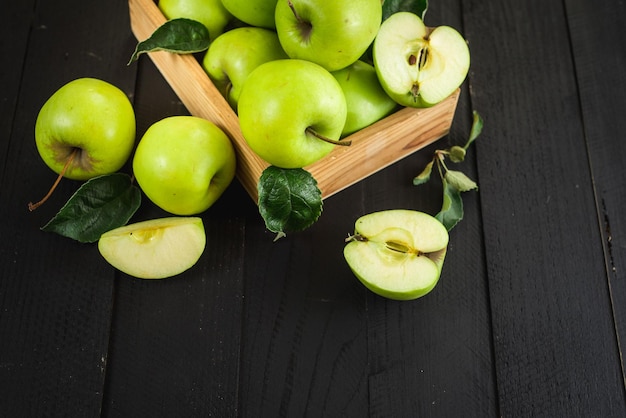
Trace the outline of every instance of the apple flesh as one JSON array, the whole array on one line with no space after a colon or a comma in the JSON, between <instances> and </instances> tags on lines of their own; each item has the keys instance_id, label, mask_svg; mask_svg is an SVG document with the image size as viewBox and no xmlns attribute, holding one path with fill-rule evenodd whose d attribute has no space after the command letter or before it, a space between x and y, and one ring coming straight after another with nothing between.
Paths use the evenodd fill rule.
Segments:
<instances>
[{"instance_id":1,"label":"apple flesh","mask_svg":"<svg viewBox=\"0 0 626 418\"><path fill-rule=\"evenodd\" d=\"M317 63L330 71L334 71L344 68L359 59L366 51L376 36L382 20L382 2L378 0L279 0L276 5L275 16L276 31L285 52L292 58L308 60Z\"/></svg>"},{"instance_id":2,"label":"apple flesh","mask_svg":"<svg viewBox=\"0 0 626 418\"><path fill-rule=\"evenodd\" d=\"M344 95L338 82L327 70L312 62L294 59L284 59L264 63L251 72L243 87L239 100L238 113L241 128L244 138L252 150L269 164L283 168L301 168L313 163L327 155L339 141L346 119L347 109Z\"/></svg>"},{"instance_id":3,"label":"apple flesh","mask_svg":"<svg viewBox=\"0 0 626 418\"><path fill-rule=\"evenodd\" d=\"M69 82L57 90L44 104L38 114L35 125L35 141L39 154L48 167L56 173L73 180L85 180L101 175L110 174L119 170L129 158L133 150L136 130L135 115L132 105L126 94L117 87L105 81L92 78L81 78Z\"/></svg>"},{"instance_id":4,"label":"apple flesh","mask_svg":"<svg viewBox=\"0 0 626 418\"><path fill-rule=\"evenodd\" d=\"M236 110L242 87L250 72L263 63L274 60L287 58L274 31L258 27L243 27L233 29L221 35L212 42L202 61L202 66L220 92L227 100L232 108Z\"/></svg>"},{"instance_id":5,"label":"apple flesh","mask_svg":"<svg viewBox=\"0 0 626 418\"><path fill-rule=\"evenodd\" d=\"M103 234L98 242L98 249L107 262L117 269L129 275L143 279L161 279L177 275L187 270L197 263L205 248L206 242L206 237L202 219L197 217L170 217L139 222L114 229Z\"/></svg>"},{"instance_id":6,"label":"apple flesh","mask_svg":"<svg viewBox=\"0 0 626 418\"><path fill-rule=\"evenodd\" d=\"M464 81L468 73L470 62L470 55L467 43L458 31L448 26L439 26L430 31L419 16L408 12L397 12L383 22L373 45L373 59L379 80L386 92L400 105L412 107L430 107L440 102L452 94Z\"/></svg>"},{"instance_id":7,"label":"apple flesh","mask_svg":"<svg viewBox=\"0 0 626 418\"><path fill-rule=\"evenodd\" d=\"M396 102L384 91L380 84L374 67L366 62L359 60L345 68L332 73L339 83L345 95L347 106L347 118L342 132L342 136L346 136L364 128L387 116L395 110L398 106Z\"/></svg>"},{"instance_id":8,"label":"apple flesh","mask_svg":"<svg viewBox=\"0 0 626 418\"><path fill-rule=\"evenodd\" d=\"M422 212L402 209L396 209L371 213L360 217L355 224L355 233L344 248L344 256L349 266L355 275L368 289L381 296L396 300L411 300L426 295L435 287L439 279L447 249L449 237L448 232L442 223L430 215Z\"/></svg>"},{"instance_id":9,"label":"apple flesh","mask_svg":"<svg viewBox=\"0 0 626 418\"><path fill-rule=\"evenodd\" d=\"M149 199L162 209L176 215L189 215L198 214L208 209L222 194L230 184L234 177L236 168L236 155L230 140L223 131L210 121L195 116L173 116L162 119L149 127L137 146L133 160L133 171L138 184Z\"/></svg>"}]
</instances>

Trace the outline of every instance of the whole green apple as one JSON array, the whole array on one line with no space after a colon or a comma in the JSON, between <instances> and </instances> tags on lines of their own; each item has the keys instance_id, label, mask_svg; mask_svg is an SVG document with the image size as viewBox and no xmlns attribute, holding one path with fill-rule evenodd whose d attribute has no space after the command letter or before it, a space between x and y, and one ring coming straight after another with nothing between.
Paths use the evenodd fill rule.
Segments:
<instances>
[{"instance_id":1,"label":"whole green apple","mask_svg":"<svg viewBox=\"0 0 626 418\"><path fill-rule=\"evenodd\" d=\"M263 63L274 60L287 58L274 31L258 27L243 27L233 29L221 35L211 44L202 61L202 66L218 89L227 100L232 108L236 110L239 96L244 82L247 78L251 71Z\"/></svg>"},{"instance_id":2,"label":"whole green apple","mask_svg":"<svg viewBox=\"0 0 626 418\"><path fill-rule=\"evenodd\" d=\"M378 77L383 88L395 101L404 106L419 107L428 107L437 104L452 94L463 82L468 72L470 64L470 55L467 43L460 33L448 26L439 26L431 30L425 26L421 18L413 13L399 12L390 16L381 26L373 46L373 58Z\"/></svg>"},{"instance_id":3,"label":"whole green apple","mask_svg":"<svg viewBox=\"0 0 626 418\"><path fill-rule=\"evenodd\" d=\"M230 140L222 130L212 123L202 118L191 116L172 116L158 121L149 127L139 142L133 160L134 175L140 187L150 200L165 211L178 215L187 215L198 214L208 209L223 193L234 178L236 166L236 158L234 149Z\"/></svg>"},{"instance_id":4,"label":"whole green apple","mask_svg":"<svg viewBox=\"0 0 626 418\"><path fill-rule=\"evenodd\" d=\"M397 300L409 300L418 298L430 292L438 282L447 250L449 235L444 225L431 215L417 211L402 209L395 209L371 213L360 217L355 224L355 233L347 239L348 243L344 248L344 256L349 266L357 278L369 289L378 295Z\"/></svg>"},{"instance_id":5,"label":"whole green apple","mask_svg":"<svg viewBox=\"0 0 626 418\"><path fill-rule=\"evenodd\" d=\"M63 173L64 177L76 180L85 180L101 175L108 174L118 171L130 157L134 146L136 127L134 110L126 94L115 86L105 81L93 78L81 78L69 82L60 88L44 103L37 116L35 127L35 140L38 151L44 162L57 174Z\"/></svg>"},{"instance_id":6,"label":"whole green apple","mask_svg":"<svg viewBox=\"0 0 626 418\"><path fill-rule=\"evenodd\" d=\"M277 0L222 0L223 5L234 17L247 24L253 26L271 29L275 28L274 16Z\"/></svg>"},{"instance_id":7,"label":"whole green apple","mask_svg":"<svg viewBox=\"0 0 626 418\"><path fill-rule=\"evenodd\" d=\"M374 67L367 63L359 60L345 68L332 73L339 83L345 95L347 106L347 117L342 136L346 136L366 127L387 116L395 110L398 106L396 102L384 91L380 84Z\"/></svg>"},{"instance_id":8,"label":"whole green apple","mask_svg":"<svg viewBox=\"0 0 626 418\"><path fill-rule=\"evenodd\" d=\"M241 129L244 137L251 149L269 164L284 168L299 168L309 165L327 155L339 141L346 118L347 111L345 98L338 82L327 70L312 62L294 59L286 59L272 61L262 64L250 73L244 85L239 99L238 112Z\"/></svg>"},{"instance_id":9,"label":"whole green apple","mask_svg":"<svg viewBox=\"0 0 626 418\"><path fill-rule=\"evenodd\" d=\"M275 15L276 29L283 48L289 57L308 60L319 64L330 71L336 71L351 64L361 57L375 38L382 21L382 2L378 0L337 0L333 1L319 0L279 0L276 6Z\"/></svg>"},{"instance_id":10,"label":"whole green apple","mask_svg":"<svg viewBox=\"0 0 626 418\"><path fill-rule=\"evenodd\" d=\"M223 33L226 26L231 20L232 16L222 4L221 0L158 0L158 7L167 19L183 18L192 19L201 23L209 30L210 39L213 40Z\"/></svg>"}]
</instances>

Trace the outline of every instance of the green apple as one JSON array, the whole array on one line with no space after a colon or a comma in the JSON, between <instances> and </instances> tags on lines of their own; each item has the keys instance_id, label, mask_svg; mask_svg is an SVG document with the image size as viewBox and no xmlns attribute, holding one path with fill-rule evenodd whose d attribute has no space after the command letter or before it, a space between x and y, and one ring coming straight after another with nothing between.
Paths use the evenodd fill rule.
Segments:
<instances>
[{"instance_id":1,"label":"green apple","mask_svg":"<svg viewBox=\"0 0 626 418\"><path fill-rule=\"evenodd\" d=\"M460 33L450 26L439 26L430 31L419 16L408 12L399 12L390 16L381 26L373 46L373 59L381 85L390 96L401 105L413 107L427 107L437 104L452 94L465 81L470 65L470 55L467 43Z\"/></svg>"},{"instance_id":2,"label":"green apple","mask_svg":"<svg viewBox=\"0 0 626 418\"><path fill-rule=\"evenodd\" d=\"M134 277L145 279L161 279L177 275L187 270L197 263L205 248L206 238L204 226L201 218L195 217L170 217L139 222L114 229L103 234L98 241L98 247L99 251L106 261L119 270Z\"/></svg>"},{"instance_id":3,"label":"green apple","mask_svg":"<svg viewBox=\"0 0 626 418\"><path fill-rule=\"evenodd\" d=\"M442 223L430 215L422 212L402 209L397 209L371 213L358 219L355 224L355 234L349 237L344 248L344 257L356 277L369 289L378 295L397 300L409 300L418 298L430 292L439 280L447 248L449 237L448 232Z\"/></svg>"},{"instance_id":4,"label":"green apple","mask_svg":"<svg viewBox=\"0 0 626 418\"><path fill-rule=\"evenodd\" d=\"M221 35L211 44L202 61L202 66L218 89L227 100L232 107L236 110L239 96L244 82L252 70L263 63L274 60L287 58L274 31L258 27L242 27L233 29Z\"/></svg>"},{"instance_id":5,"label":"green apple","mask_svg":"<svg viewBox=\"0 0 626 418\"><path fill-rule=\"evenodd\" d=\"M289 57L308 60L319 64L330 71L335 71L348 66L360 58L373 41L381 24L382 16L382 2L378 0L279 0L276 6L275 15L276 29L283 48Z\"/></svg>"},{"instance_id":6,"label":"green apple","mask_svg":"<svg viewBox=\"0 0 626 418\"><path fill-rule=\"evenodd\" d=\"M276 6L277 0L222 0L223 6L235 17L241 21L251 26L262 27L271 29L275 28L274 17L274 13Z\"/></svg>"},{"instance_id":7,"label":"green apple","mask_svg":"<svg viewBox=\"0 0 626 418\"><path fill-rule=\"evenodd\" d=\"M346 118L347 111L345 98L338 82L327 70L312 62L294 59L286 59L272 61L262 64L250 73L244 85L239 99L238 112L241 129L244 137L251 149L269 164L284 168L299 168L309 165L327 155L339 141Z\"/></svg>"},{"instance_id":8,"label":"green apple","mask_svg":"<svg viewBox=\"0 0 626 418\"><path fill-rule=\"evenodd\" d=\"M152 202L164 210L176 215L187 215L198 214L208 209L223 193L234 178L236 166L236 158L234 149L230 140L222 130L212 123L202 118L191 116L171 116L157 122L149 127L139 142L133 160L134 175L141 189Z\"/></svg>"},{"instance_id":9,"label":"green apple","mask_svg":"<svg viewBox=\"0 0 626 418\"><path fill-rule=\"evenodd\" d=\"M133 150L136 131L135 114L131 103L125 93L115 86L105 81L92 78L81 78L69 82L57 90L44 104L38 114L35 125L35 140L38 151L44 162L55 172L67 178L77 180L86 180L96 176L113 173L119 170L129 158Z\"/></svg>"},{"instance_id":10,"label":"green apple","mask_svg":"<svg viewBox=\"0 0 626 418\"><path fill-rule=\"evenodd\" d=\"M221 0L158 0L158 7L167 19L183 18L192 19L201 23L207 28L211 40L215 39L224 32L226 25L231 21L232 16L222 4Z\"/></svg>"},{"instance_id":11,"label":"green apple","mask_svg":"<svg viewBox=\"0 0 626 418\"><path fill-rule=\"evenodd\" d=\"M342 134L344 136L351 134L370 125L392 113L398 106L396 102L384 91L380 84L374 67L367 63L359 60L345 68L332 73L339 83L345 95L347 106L347 119Z\"/></svg>"}]
</instances>

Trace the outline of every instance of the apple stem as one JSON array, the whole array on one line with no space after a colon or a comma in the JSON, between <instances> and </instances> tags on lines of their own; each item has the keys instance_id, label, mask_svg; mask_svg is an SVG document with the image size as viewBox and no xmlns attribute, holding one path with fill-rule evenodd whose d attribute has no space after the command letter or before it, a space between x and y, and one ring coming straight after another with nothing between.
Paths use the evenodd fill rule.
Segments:
<instances>
[{"instance_id":1,"label":"apple stem","mask_svg":"<svg viewBox=\"0 0 626 418\"><path fill-rule=\"evenodd\" d=\"M357 233L358 234L352 235L348 235L348 236L345 240L346 243L353 241L366 242L369 240L365 237L364 237Z\"/></svg>"},{"instance_id":2,"label":"apple stem","mask_svg":"<svg viewBox=\"0 0 626 418\"><path fill-rule=\"evenodd\" d=\"M293 3L291 0L288 0L288 4L295 17L298 22L302 22L302 20L297 12Z\"/></svg>"},{"instance_id":3,"label":"apple stem","mask_svg":"<svg viewBox=\"0 0 626 418\"><path fill-rule=\"evenodd\" d=\"M334 140L330 138L328 138L318 133L310 127L308 127L305 132L319 139L332 144L336 145L347 146L351 145L351 141Z\"/></svg>"},{"instance_id":4,"label":"apple stem","mask_svg":"<svg viewBox=\"0 0 626 418\"><path fill-rule=\"evenodd\" d=\"M41 200L35 203L29 202L28 207L29 211L33 211L46 202L51 196L63 177L69 166L78 152L78 148L75 148L70 155L63 168L57 177L57 178L48 192Z\"/></svg>"}]
</instances>

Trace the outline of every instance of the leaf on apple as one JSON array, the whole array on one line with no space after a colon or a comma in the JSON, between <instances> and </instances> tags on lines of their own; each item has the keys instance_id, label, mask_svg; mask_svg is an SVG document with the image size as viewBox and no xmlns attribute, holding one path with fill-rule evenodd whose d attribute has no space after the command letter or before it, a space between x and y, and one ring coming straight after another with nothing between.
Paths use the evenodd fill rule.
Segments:
<instances>
[{"instance_id":1,"label":"leaf on apple","mask_svg":"<svg viewBox=\"0 0 626 418\"><path fill-rule=\"evenodd\" d=\"M421 17L423 21L425 15L428 8L428 0L384 0L382 5L383 15L383 21L394 13L402 11L409 12L413 13Z\"/></svg>"},{"instance_id":2,"label":"leaf on apple","mask_svg":"<svg viewBox=\"0 0 626 418\"><path fill-rule=\"evenodd\" d=\"M133 184L130 176L120 173L114 173L93 178L84 183L70 198L57 214L45 225L41 229L48 232L52 232L85 243L96 242L103 233L126 224L139 207L141 202L141 193L138 187Z\"/></svg>"},{"instance_id":3,"label":"leaf on apple","mask_svg":"<svg viewBox=\"0 0 626 418\"><path fill-rule=\"evenodd\" d=\"M258 184L258 200L259 212L265 221L267 229L277 234L276 239L283 237L288 232L302 231L315 223L321 214L323 205L321 196L321 192L317 186L317 181L309 172L301 168L291 169L286 169L273 166L269 166L263 171Z\"/></svg>"},{"instance_id":4,"label":"leaf on apple","mask_svg":"<svg viewBox=\"0 0 626 418\"><path fill-rule=\"evenodd\" d=\"M138 43L127 65L138 59L141 54L161 50L175 53L184 54L195 53L207 50L210 44L210 36L207 28L201 23L192 19L182 18L175 18L167 21L156 29L149 38Z\"/></svg>"}]
</instances>

